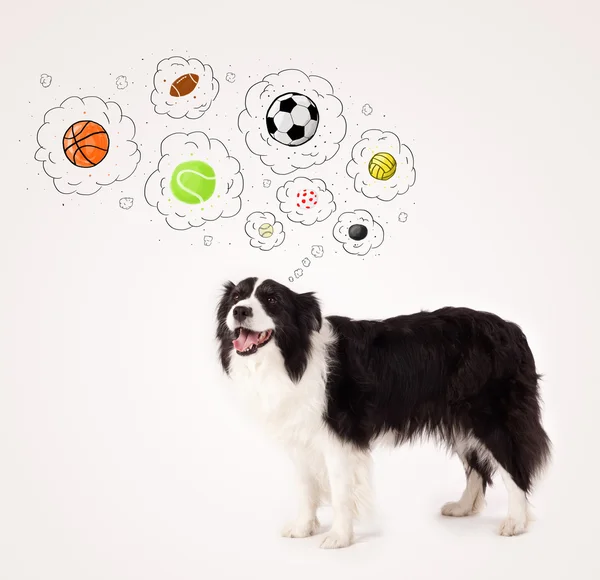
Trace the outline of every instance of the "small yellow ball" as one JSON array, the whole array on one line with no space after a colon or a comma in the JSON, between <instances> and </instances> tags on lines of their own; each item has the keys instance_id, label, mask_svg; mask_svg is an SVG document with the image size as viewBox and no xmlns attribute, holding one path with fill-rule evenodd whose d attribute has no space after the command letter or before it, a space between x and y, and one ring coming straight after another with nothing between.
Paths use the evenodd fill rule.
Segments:
<instances>
[{"instance_id":1,"label":"small yellow ball","mask_svg":"<svg viewBox=\"0 0 600 580\"><path fill-rule=\"evenodd\" d=\"M259 227L258 231L260 236L264 238L269 238L273 235L274 231L274 229L272 225L268 223L264 223Z\"/></svg>"},{"instance_id":2,"label":"small yellow ball","mask_svg":"<svg viewBox=\"0 0 600 580\"><path fill-rule=\"evenodd\" d=\"M397 166L397 163L395 159L390 153L381 152L374 155L369 162L369 174L375 179L385 181L390 179L395 174Z\"/></svg>"}]
</instances>

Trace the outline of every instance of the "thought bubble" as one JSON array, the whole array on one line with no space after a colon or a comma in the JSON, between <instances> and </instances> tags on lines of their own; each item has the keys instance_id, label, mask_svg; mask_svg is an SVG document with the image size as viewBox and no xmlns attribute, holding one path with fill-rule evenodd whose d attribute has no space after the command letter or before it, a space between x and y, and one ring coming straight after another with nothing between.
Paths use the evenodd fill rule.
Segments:
<instances>
[{"instance_id":1,"label":"thought bubble","mask_svg":"<svg viewBox=\"0 0 600 580\"><path fill-rule=\"evenodd\" d=\"M324 255L324 251L323 246L319 245L313 245L311 249L311 254L316 258L320 258Z\"/></svg>"},{"instance_id":2,"label":"thought bubble","mask_svg":"<svg viewBox=\"0 0 600 580\"><path fill-rule=\"evenodd\" d=\"M415 182L416 176L412 151L405 145L400 143L398 136L393 133L374 129L364 132L360 141L353 146L352 153L352 159L347 166L347 174L354 179L355 190L369 198L376 198L382 201L389 201L400 195L404 195Z\"/></svg>"},{"instance_id":3,"label":"thought bubble","mask_svg":"<svg viewBox=\"0 0 600 580\"><path fill-rule=\"evenodd\" d=\"M319 179L311 179L304 177L299 177L287 182L277 190L277 198L280 203L280 210L293 222L308 226L324 221L336 210L336 205L333 199L333 195L327 188L325 182Z\"/></svg>"},{"instance_id":4,"label":"thought bubble","mask_svg":"<svg viewBox=\"0 0 600 580\"><path fill-rule=\"evenodd\" d=\"M131 208L132 207L134 202L134 198L130 197L124 197L119 200L119 204L120 208L127 210Z\"/></svg>"},{"instance_id":5,"label":"thought bubble","mask_svg":"<svg viewBox=\"0 0 600 580\"><path fill-rule=\"evenodd\" d=\"M42 163L45 173L52 178L55 188L60 192L66 194L76 193L84 195L94 194L102 188L118 181L123 181L133 174L141 158L141 154L135 141L135 125L129 117L125 116L117 103L103 100L97 97L87 97L81 98L73 96L67 99L59 106L48 111L44 117L44 122L36 134L39 147L34 158Z\"/></svg>"},{"instance_id":6,"label":"thought bubble","mask_svg":"<svg viewBox=\"0 0 600 580\"><path fill-rule=\"evenodd\" d=\"M299 268L294 271L295 278L297 279L303 276L303 270L300 268Z\"/></svg>"},{"instance_id":7,"label":"thought bubble","mask_svg":"<svg viewBox=\"0 0 600 580\"><path fill-rule=\"evenodd\" d=\"M50 75L46 74L42 74L40 78L40 83L44 88L48 88L51 84L52 82L52 78Z\"/></svg>"},{"instance_id":8,"label":"thought bubble","mask_svg":"<svg viewBox=\"0 0 600 580\"><path fill-rule=\"evenodd\" d=\"M371 115L373 111L372 107L368 104L365 104L362 108L362 113L366 116L367 116Z\"/></svg>"},{"instance_id":9,"label":"thought bubble","mask_svg":"<svg viewBox=\"0 0 600 580\"><path fill-rule=\"evenodd\" d=\"M121 75L116 78L116 85L117 89L122 90L126 89L128 85L127 77L123 75Z\"/></svg>"},{"instance_id":10,"label":"thought bubble","mask_svg":"<svg viewBox=\"0 0 600 580\"><path fill-rule=\"evenodd\" d=\"M159 211L173 229L181 230L202 226L207 222L223 218L229 218L238 214L241 208L241 195L244 183L238 160L231 156L223 143L215 139L210 138L204 132L178 133L167 136L161 144L161 156L157 170L150 175L145 186L145 196L148 203Z\"/></svg>"},{"instance_id":11,"label":"thought bubble","mask_svg":"<svg viewBox=\"0 0 600 580\"><path fill-rule=\"evenodd\" d=\"M345 251L351 254L362 256L366 255L371 249L379 247L383 243L384 237L384 231L380 224L376 222L368 211L360 209L351 212L347 212L340 215L337 222L334 227L333 232L334 238L342 244Z\"/></svg>"},{"instance_id":12,"label":"thought bubble","mask_svg":"<svg viewBox=\"0 0 600 580\"><path fill-rule=\"evenodd\" d=\"M228 72L225 78L227 82L231 83L235 82L236 78L236 76L234 73L230 72Z\"/></svg>"},{"instance_id":13,"label":"thought bubble","mask_svg":"<svg viewBox=\"0 0 600 580\"><path fill-rule=\"evenodd\" d=\"M271 168L274 173L282 175L291 173L297 169L305 169L314 165L319 165L335 156L346 133L346 121L342 114L343 109L341 101L335 96L332 85L326 80L317 76L309 76L299 70L289 69L278 73L270 74L250 88L246 94L245 107L238 119L238 125L245 137L246 143L251 152L260 157L262 163ZM315 107L318 115L318 123L310 138L298 146L291 146L278 141L268 126L267 117L273 105L284 95L299 95L299 106L303 100L308 104L312 103L309 108ZM286 131L305 126L307 119L287 119L290 115L281 110L281 116L287 118L277 130ZM293 141L294 136L287 135Z\"/></svg>"},{"instance_id":14,"label":"thought bubble","mask_svg":"<svg viewBox=\"0 0 600 580\"><path fill-rule=\"evenodd\" d=\"M406 212L400 212L399 217L398 215L398 220L403 223L407 221L408 215Z\"/></svg>"},{"instance_id":15,"label":"thought bubble","mask_svg":"<svg viewBox=\"0 0 600 580\"><path fill-rule=\"evenodd\" d=\"M154 105L155 112L159 114L166 114L171 117L178 119L186 117L190 119L198 119L207 112L219 91L219 82L214 78L212 68L197 59L187 59L180 57L170 57L159 62L153 79L154 89L151 95L151 101Z\"/></svg>"},{"instance_id":16,"label":"thought bubble","mask_svg":"<svg viewBox=\"0 0 600 580\"><path fill-rule=\"evenodd\" d=\"M273 213L257 211L249 215L246 221L245 228L245 233L249 236L251 246L265 251L269 251L281 245L285 238L285 234L282 223L277 221Z\"/></svg>"},{"instance_id":17,"label":"thought bubble","mask_svg":"<svg viewBox=\"0 0 600 580\"><path fill-rule=\"evenodd\" d=\"M213 237L208 235L207 235L205 236L204 237L204 245L207 246L211 246L211 245L213 241Z\"/></svg>"}]
</instances>

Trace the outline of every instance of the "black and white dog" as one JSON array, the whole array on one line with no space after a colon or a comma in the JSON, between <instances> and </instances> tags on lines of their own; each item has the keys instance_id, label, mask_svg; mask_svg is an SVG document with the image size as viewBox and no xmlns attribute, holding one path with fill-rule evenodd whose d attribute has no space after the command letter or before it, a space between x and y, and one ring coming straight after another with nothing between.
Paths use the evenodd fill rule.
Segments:
<instances>
[{"instance_id":1,"label":"black and white dog","mask_svg":"<svg viewBox=\"0 0 600 580\"><path fill-rule=\"evenodd\" d=\"M341 548L353 543L353 521L368 504L370 487L370 449L387 440L396 446L422 436L436 438L459 456L466 470L466 487L460 499L442 506L444 516L468 516L483 508L485 489L498 469L508 491L508 514L500 528L500 535L511 536L525 532L528 521L528 492L550 456L550 441L541 424L538 378L532 354L521 328L494 315L463 308L447 308L377 321L358 321L339 316L322 317L320 306L313 293L299 294L274 281L249 278L237 284L227 283L217 311L221 366L272 434L283 443L296 465L300 494L299 515L283 532L286 537L306 537L318 532L317 509L322 502L330 502L334 510L333 525L321 544L325 548Z\"/></svg>"}]
</instances>

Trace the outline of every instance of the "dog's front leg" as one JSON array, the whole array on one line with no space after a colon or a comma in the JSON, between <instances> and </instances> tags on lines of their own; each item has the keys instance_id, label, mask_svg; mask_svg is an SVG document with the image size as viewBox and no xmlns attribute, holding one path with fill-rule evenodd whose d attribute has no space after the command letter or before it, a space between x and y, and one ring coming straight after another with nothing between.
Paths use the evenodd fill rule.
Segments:
<instances>
[{"instance_id":1,"label":"dog's front leg","mask_svg":"<svg viewBox=\"0 0 600 580\"><path fill-rule=\"evenodd\" d=\"M331 529L322 542L321 547L327 549L341 548L349 546L353 540L353 519L354 515L353 480L353 471L352 450L346 445L338 441L329 441L324 450L324 455L330 484L331 500L333 511L333 521Z\"/></svg>"},{"instance_id":2,"label":"dog's front leg","mask_svg":"<svg viewBox=\"0 0 600 580\"><path fill-rule=\"evenodd\" d=\"M315 475L314 459L306 449L296 449L292 454L292 459L295 467L297 484L299 496L298 512L295 520L284 527L282 534L284 537L295 538L303 538L311 536L317 532L319 528L319 522L317 518L317 511L319 504L320 490L318 481Z\"/></svg>"}]
</instances>

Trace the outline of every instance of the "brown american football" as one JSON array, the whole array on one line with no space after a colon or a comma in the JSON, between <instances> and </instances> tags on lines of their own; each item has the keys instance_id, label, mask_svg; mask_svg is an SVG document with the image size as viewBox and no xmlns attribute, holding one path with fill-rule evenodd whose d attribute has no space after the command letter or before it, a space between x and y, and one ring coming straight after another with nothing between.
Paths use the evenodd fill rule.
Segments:
<instances>
[{"instance_id":1,"label":"brown american football","mask_svg":"<svg viewBox=\"0 0 600 580\"><path fill-rule=\"evenodd\" d=\"M176 79L172 84L170 88L170 95L174 97L182 97L190 94L196 87L199 81L199 75L192 73L188 73Z\"/></svg>"}]
</instances>

